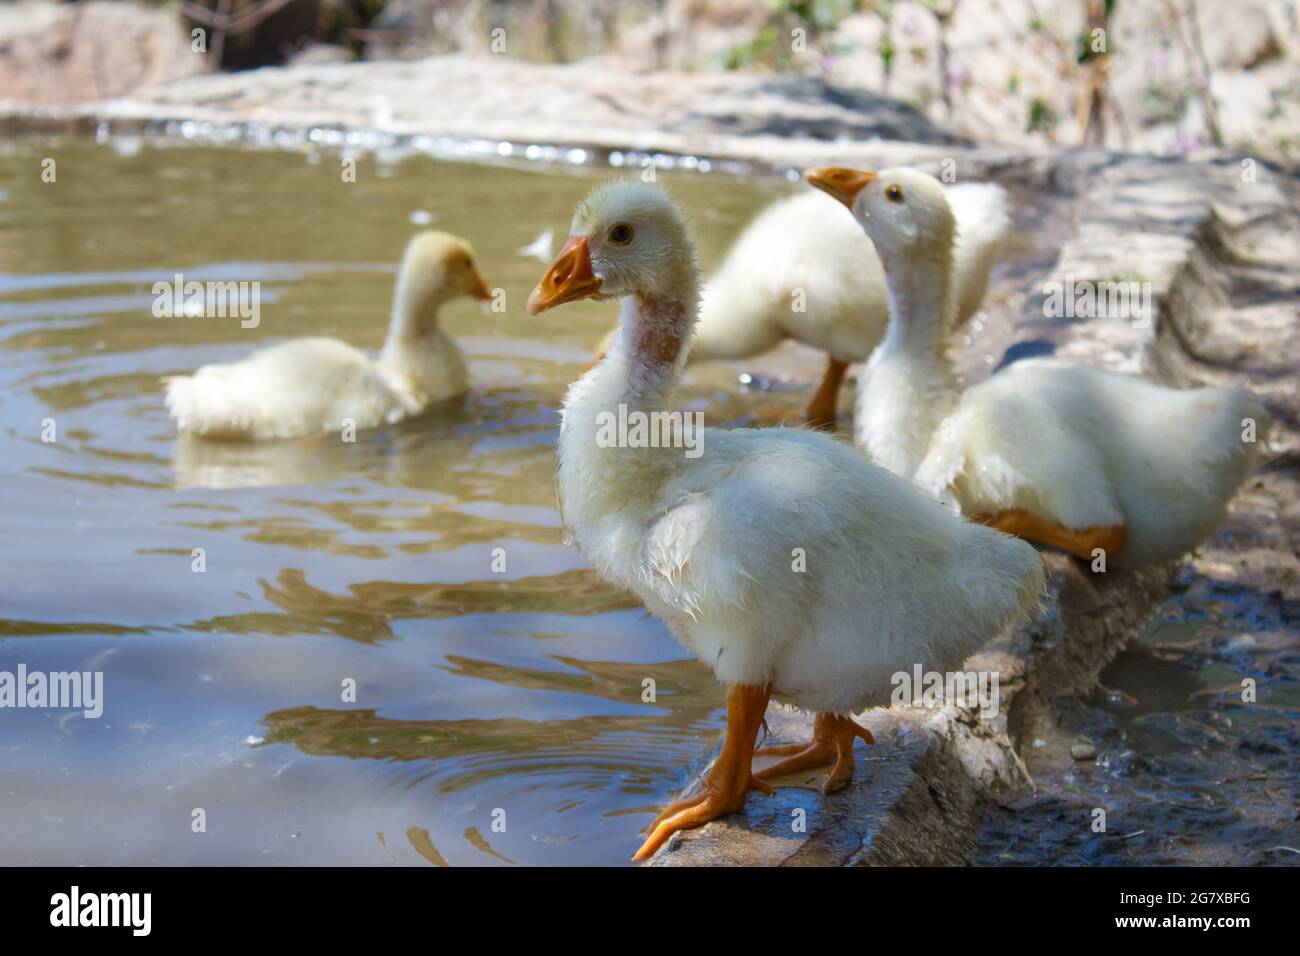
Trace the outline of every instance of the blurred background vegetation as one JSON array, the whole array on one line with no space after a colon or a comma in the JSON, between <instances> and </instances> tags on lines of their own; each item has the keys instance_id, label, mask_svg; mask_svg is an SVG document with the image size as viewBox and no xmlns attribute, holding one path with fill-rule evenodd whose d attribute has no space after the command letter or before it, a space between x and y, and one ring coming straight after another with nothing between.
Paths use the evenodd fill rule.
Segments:
<instances>
[{"instance_id":1,"label":"blurred background vegetation","mask_svg":"<svg viewBox=\"0 0 1300 956\"><path fill-rule=\"evenodd\" d=\"M24 29L57 29L59 7L86 29L70 29L64 47L94 42L88 21L113 21L119 36L130 8L162 29L203 30L207 56L202 69L238 70L286 63L405 59L455 53L506 55L535 61L569 63L593 60L631 70L798 72L896 97L959 133L985 142L1083 144L1166 154L1221 144L1288 164L1300 159L1300 0L182 0L87 0L61 5L49 0L28 0L0 9L0 90ZM169 67L146 72L135 83L164 81ZM114 88L93 90L103 96L130 92L128 76ZM133 46L138 53L160 45L158 41ZM121 46L108 59L123 57Z\"/></svg>"}]
</instances>

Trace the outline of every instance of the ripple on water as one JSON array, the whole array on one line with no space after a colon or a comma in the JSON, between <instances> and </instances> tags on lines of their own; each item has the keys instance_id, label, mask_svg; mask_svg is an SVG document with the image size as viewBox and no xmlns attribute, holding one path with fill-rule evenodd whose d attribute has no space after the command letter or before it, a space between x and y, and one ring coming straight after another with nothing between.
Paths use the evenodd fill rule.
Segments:
<instances>
[{"instance_id":1,"label":"ripple on water","mask_svg":"<svg viewBox=\"0 0 1300 956\"><path fill-rule=\"evenodd\" d=\"M0 803L0 858L35 863L613 863L626 861L652 808L669 798L719 729L722 696L713 679L626 595L600 582L565 540L555 507L554 446L560 400L616 316L611 303L589 303L536 319L522 309L543 265L521 252L549 228L562 236L577 198L609 173L582 164L596 158L633 171L650 162L697 221L702 264L713 267L745 220L789 183L695 176L709 161L629 152L597 157L506 143L508 155L557 160L557 169L529 170L434 161L429 155L503 158L503 144L373 137L322 128L302 137L254 122L233 130L196 122L174 131L195 141L358 151L357 182L343 183L332 163L274 151L150 147L61 143L58 190L32 183L44 145L20 143L0 157L5 230L0 230L0 574L4 584L0 668L103 668L107 710L100 721L28 711L6 717L6 799ZM472 239L488 284L506 291L504 314L459 301L442 318L469 356L474 393L419 420L359 434L262 445L178 441L162 401L162 378L297 335L332 335L373 350L384 340L395 268L419 209L432 224ZM678 400L718 426L795 417L824 362L805 348L786 347L754 363L692 367ZM154 318L152 286L184 277L263 283L260 323L246 329L237 318ZM1007 338L993 311L972 347L975 362ZM739 372L771 386L758 396L737 388ZM190 831L194 808L207 810L207 835ZM1042 255L1029 243L1016 256Z\"/></svg>"}]
</instances>

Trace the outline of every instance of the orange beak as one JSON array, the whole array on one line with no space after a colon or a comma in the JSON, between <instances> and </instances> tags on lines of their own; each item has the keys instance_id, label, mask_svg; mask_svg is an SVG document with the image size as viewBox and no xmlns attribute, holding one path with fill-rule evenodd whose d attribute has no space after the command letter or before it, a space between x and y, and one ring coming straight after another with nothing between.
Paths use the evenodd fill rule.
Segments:
<instances>
[{"instance_id":1,"label":"orange beak","mask_svg":"<svg viewBox=\"0 0 1300 956\"><path fill-rule=\"evenodd\" d=\"M493 301L493 295L486 283L481 273L477 269L473 269L474 286L471 292L471 296L476 299L482 301Z\"/></svg>"},{"instance_id":2,"label":"orange beak","mask_svg":"<svg viewBox=\"0 0 1300 956\"><path fill-rule=\"evenodd\" d=\"M809 184L825 192L851 209L858 193L869 183L877 178L875 173L843 167L828 167L811 168L805 172L805 178Z\"/></svg>"},{"instance_id":3,"label":"orange beak","mask_svg":"<svg viewBox=\"0 0 1300 956\"><path fill-rule=\"evenodd\" d=\"M556 259L543 276L529 297L526 307L529 315L535 315L562 304L595 296L600 293L600 282L593 274L587 237L571 236Z\"/></svg>"}]
</instances>

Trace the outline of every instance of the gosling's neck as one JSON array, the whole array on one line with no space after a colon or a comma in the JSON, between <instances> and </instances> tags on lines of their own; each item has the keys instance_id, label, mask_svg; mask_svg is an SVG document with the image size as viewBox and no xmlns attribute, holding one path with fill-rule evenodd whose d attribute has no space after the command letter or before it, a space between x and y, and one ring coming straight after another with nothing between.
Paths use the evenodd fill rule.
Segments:
<instances>
[{"instance_id":1,"label":"gosling's neck","mask_svg":"<svg viewBox=\"0 0 1300 956\"><path fill-rule=\"evenodd\" d=\"M621 377L620 401L632 409L651 411L662 408L666 404L679 375L680 369L690 349L690 338L695 322L695 306L677 296L661 296L639 293L625 300L620 319L620 330L615 349L616 363L611 363L610 372Z\"/></svg>"},{"instance_id":2,"label":"gosling's neck","mask_svg":"<svg viewBox=\"0 0 1300 956\"><path fill-rule=\"evenodd\" d=\"M623 298L619 331L604 358L571 386L564 407L559 449L560 496L566 524L576 529L622 511L631 501L654 497L665 478L680 468L684 460L683 449L670 447L641 447L601 444L602 423L619 417L621 405L625 414L664 411L687 354L698 305L697 281L693 275L681 277L669 293L639 293Z\"/></svg>"},{"instance_id":3,"label":"gosling's neck","mask_svg":"<svg viewBox=\"0 0 1300 956\"><path fill-rule=\"evenodd\" d=\"M901 254L879 251L886 274L890 317L886 335L880 347L883 354L906 357L915 362L947 364L945 349L947 332L953 325L956 303L951 281L953 252L950 244L920 253Z\"/></svg>"},{"instance_id":4,"label":"gosling's neck","mask_svg":"<svg viewBox=\"0 0 1300 956\"><path fill-rule=\"evenodd\" d=\"M466 390L468 380L467 371L462 353L450 336L442 329L439 310L448 298L440 293L427 291L420 295L406 282L400 280L390 319L389 331L378 361L409 382L413 389L434 400L459 394Z\"/></svg>"},{"instance_id":5,"label":"gosling's neck","mask_svg":"<svg viewBox=\"0 0 1300 956\"><path fill-rule=\"evenodd\" d=\"M684 267L656 292L640 291L624 297L621 302L619 329L605 357L575 383L566 402L566 411L581 406L604 408L625 404L629 410L653 411L664 407L691 349L693 332L700 307L699 276L691 263Z\"/></svg>"},{"instance_id":6,"label":"gosling's neck","mask_svg":"<svg viewBox=\"0 0 1300 956\"><path fill-rule=\"evenodd\" d=\"M890 318L886 336L870 359L861 381L855 411L855 440L878 464L910 480L924 459L945 417L951 414L960 398L960 383L945 351L946 338L955 304L951 286L951 248L928 255L897 256L881 251L889 296Z\"/></svg>"},{"instance_id":7,"label":"gosling's neck","mask_svg":"<svg viewBox=\"0 0 1300 956\"><path fill-rule=\"evenodd\" d=\"M440 310L448 298L434 282L416 280L409 269L404 268L398 279L393 301L388 331L384 348L385 355L400 356L404 351L418 350L425 340L436 337L440 330Z\"/></svg>"}]
</instances>

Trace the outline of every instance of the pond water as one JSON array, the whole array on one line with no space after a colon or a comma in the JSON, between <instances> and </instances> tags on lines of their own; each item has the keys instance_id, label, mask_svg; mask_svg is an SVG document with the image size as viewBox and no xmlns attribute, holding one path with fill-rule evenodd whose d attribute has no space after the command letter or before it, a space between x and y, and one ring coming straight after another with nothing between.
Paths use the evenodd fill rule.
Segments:
<instances>
[{"instance_id":1,"label":"pond water","mask_svg":"<svg viewBox=\"0 0 1300 956\"><path fill-rule=\"evenodd\" d=\"M358 161L356 182L343 182L337 155L26 140L0 148L0 671L102 671L104 716L45 709L0 710L0 864L623 864L655 810L674 796L722 727L721 689L629 595L603 584L563 539L554 496L554 444L560 399L613 319L615 305L583 303L533 319L521 307L545 265L519 253L548 228L562 242L574 202L608 173L585 168L472 166L416 158ZM357 435L258 445L179 441L162 402L161 376L243 356L256 347L302 334L334 335L370 349L383 342L397 261L409 236L427 225L470 238L489 286L506 289L505 315L462 301L444 311L444 323L469 357L473 393L425 418ZM1181 688L1191 670L1147 667L1147 658L1215 662L1212 653L1153 645L1132 651L1106 678L1118 701L1184 695L1155 715L1099 698L1073 721L1112 758L1081 785L1073 764L1033 765L1046 794L1112 786L1131 750L1212 731L1249 764L1232 772L1254 794L1256 764L1284 761L1296 780L1294 732L1278 727L1279 712L1235 712L1236 735L1190 721L1181 700L1208 690L1250 669L1234 663ZM822 366L814 352L789 345L754 362L691 367L676 402L724 428L798 414ZM995 278L990 310L963 333L962 368L978 378L1027 332L1009 322L1059 247L1053 210L1020 195L1022 226ZM692 217L706 270L757 208L795 187L775 180L661 174ZM261 324L247 329L235 318L154 318L152 285L180 273L187 279L261 282ZM989 823L982 862L1085 861L1053 822L1062 807L1048 800ZM1160 807L1181 773L1203 790L1214 777L1204 762L1157 778L1127 775L1131 806ZM56 160L56 182L41 182L43 159ZM657 700L643 701L644 680L654 680Z\"/></svg>"},{"instance_id":2,"label":"pond water","mask_svg":"<svg viewBox=\"0 0 1300 956\"><path fill-rule=\"evenodd\" d=\"M562 243L574 203L608 172L360 160L355 183L344 183L338 156L33 142L8 147L0 165L0 671L103 671L104 716L49 710L0 711L0 862L11 864L244 863L625 863L652 811L685 782L686 768L720 730L722 696L712 677L628 596L601 583L563 540L552 487L558 403L616 313L614 304L586 304L530 319L522 305L545 266L518 253L548 227ZM395 269L406 240L426 223L470 238L489 284L507 290L504 316L465 300L447 308L443 320L469 357L474 394L431 417L358 435L258 446L178 441L162 401L160 376L235 358L283 337L324 333L373 349L384 340ZM681 174L662 177L693 214L705 266L716 263L736 229L787 185ZM186 279L261 281L261 325L245 330L237 318L154 318L152 284L181 272ZM709 410L711 422L746 424L753 404L736 387L736 370L717 365L692 372L680 401ZM805 391L774 388L767 403L796 414ZM808 381L820 370L789 352L777 358ZM657 703L642 702L644 678L657 681ZM55 158L55 183L41 182L43 158ZM357 682L356 702L342 701L344 679ZM493 549L504 549L505 573L493 572ZM194 810L203 809L207 832L193 832ZM192 570L199 547L207 570Z\"/></svg>"},{"instance_id":3,"label":"pond water","mask_svg":"<svg viewBox=\"0 0 1300 956\"><path fill-rule=\"evenodd\" d=\"M1187 565L1175 575L1173 592L1134 643L1101 673L1098 687L1084 699L1064 697L1052 701L1050 726L1026 750L1026 765L1036 785L1032 793L1013 793L988 809L977 837L976 862L987 865L1300 865L1300 656L1295 635L1300 608L1279 593L1266 594L1200 577ZM1070 745L1089 744L1092 751L1071 756Z\"/></svg>"}]
</instances>

